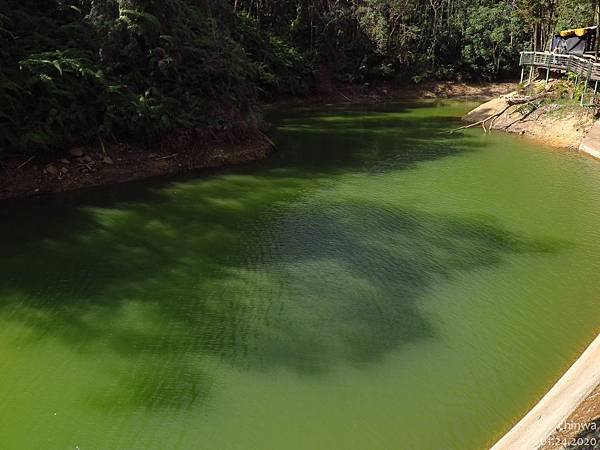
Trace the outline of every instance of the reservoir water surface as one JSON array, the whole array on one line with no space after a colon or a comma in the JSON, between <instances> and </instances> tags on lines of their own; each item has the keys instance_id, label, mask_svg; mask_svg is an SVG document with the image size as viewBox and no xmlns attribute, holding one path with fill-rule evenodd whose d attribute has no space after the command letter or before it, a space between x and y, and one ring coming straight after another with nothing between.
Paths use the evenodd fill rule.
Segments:
<instances>
[{"instance_id":1,"label":"reservoir water surface","mask_svg":"<svg viewBox=\"0 0 600 450\"><path fill-rule=\"evenodd\" d=\"M546 391L600 330L600 163L576 154L535 145L523 138L473 129L450 134L471 104L452 102L416 102L382 106L333 107L272 114L277 151L268 161L212 174L131 184L0 205L0 447L8 450L29 448L62 449L350 450L355 449L458 450L479 449L493 443Z\"/></svg>"}]
</instances>

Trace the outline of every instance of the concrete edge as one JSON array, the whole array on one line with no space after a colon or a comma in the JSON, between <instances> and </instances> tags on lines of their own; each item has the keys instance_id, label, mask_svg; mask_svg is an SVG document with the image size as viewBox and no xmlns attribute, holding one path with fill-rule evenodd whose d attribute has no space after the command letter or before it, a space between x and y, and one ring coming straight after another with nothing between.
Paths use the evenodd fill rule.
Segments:
<instances>
[{"instance_id":1,"label":"concrete edge","mask_svg":"<svg viewBox=\"0 0 600 450\"><path fill-rule=\"evenodd\" d=\"M560 425L561 426L582 401L600 384L600 336L599 334L579 358L550 390L516 425L493 446L490 450L538 450Z\"/></svg>"},{"instance_id":2,"label":"concrete edge","mask_svg":"<svg viewBox=\"0 0 600 450\"><path fill-rule=\"evenodd\" d=\"M584 142L582 142L579 146L579 151L585 153L590 156L597 159L600 159L600 149L597 149L589 145Z\"/></svg>"}]
</instances>

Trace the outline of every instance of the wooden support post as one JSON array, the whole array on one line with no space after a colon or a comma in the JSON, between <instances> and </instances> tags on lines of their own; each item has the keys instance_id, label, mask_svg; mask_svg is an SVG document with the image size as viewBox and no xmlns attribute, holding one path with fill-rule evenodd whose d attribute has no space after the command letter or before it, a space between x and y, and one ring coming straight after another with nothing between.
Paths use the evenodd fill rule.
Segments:
<instances>
[{"instance_id":1,"label":"wooden support post","mask_svg":"<svg viewBox=\"0 0 600 450\"><path fill-rule=\"evenodd\" d=\"M594 41L594 61L598 61L598 39L599 35L598 32L600 28L600 2L596 1L594 1L594 19L596 19L596 35Z\"/></svg>"},{"instance_id":2,"label":"wooden support post","mask_svg":"<svg viewBox=\"0 0 600 450\"><path fill-rule=\"evenodd\" d=\"M533 71L534 69L532 64L530 67L530 71L529 76L528 83L531 84L533 75Z\"/></svg>"},{"instance_id":3,"label":"wooden support post","mask_svg":"<svg viewBox=\"0 0 600 450\"><path fill-rule=\"evenodd\" d=\"M546 79L545 78L545 83L548 84L550 73L550 69L548 66L547 70Z\"/></svg>"},{"instance_id":4,"label":"wooden support post","mask_svg":"<svg viewBox=\"0 0 600 450\"><path fill-rule=\"evenodd\" d=\"M524 76L524 72L525 68L523 67L522 66L521 71L520 84L523 84Z\"/></svg>"},{"instance_id":5,"label":"wooden support post","mask_svg":"<svg viewBox=\"0 0 600 450\"><path fill-rule=\"evenodd\" d=\"M584 87L584 90L582 94L580 102L580 106L583 106L584 104L584 99L587 92L589 82L591 74L592 67L590 63L588 70Z\"/></svg>"}]
</instances>

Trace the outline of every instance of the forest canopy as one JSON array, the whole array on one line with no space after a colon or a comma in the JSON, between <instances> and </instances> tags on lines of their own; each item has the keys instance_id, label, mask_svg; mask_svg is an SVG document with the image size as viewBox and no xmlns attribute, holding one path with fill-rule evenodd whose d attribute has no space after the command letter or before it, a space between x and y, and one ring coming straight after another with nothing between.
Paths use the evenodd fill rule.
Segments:
<instances>
[{"instance_id":1,"label":"forest canopy","mask_svg":"<svg viewBox=\"0 0 600 450\"><path fill-rule=\"evenodd\" d=\"M0 153L50 151L99 138L150 140L175 130L200 128L215 132L240 131L257 126L259 98L283 95L302 95L311 91L322 77L335 81L357 83L385 80L413 83L426 79L467 80L493 80L516 76L519 52L525 49L542 49L556 29L597 23L595 0L156 0L2 0L0 8Z\"/></svg>"}]
</instances>

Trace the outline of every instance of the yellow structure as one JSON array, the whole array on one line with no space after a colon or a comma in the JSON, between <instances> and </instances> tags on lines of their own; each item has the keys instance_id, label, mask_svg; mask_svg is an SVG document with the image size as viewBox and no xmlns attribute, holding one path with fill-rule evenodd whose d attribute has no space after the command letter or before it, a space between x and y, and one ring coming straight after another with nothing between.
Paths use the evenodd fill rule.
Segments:
<instances>
[{"instance_id":1,"label":"yellow structure","mask_svg":"<svg viewBox=\"0 0 600 450\"><path fill-rule=\"evenodd\" d=\"M580 37L584 36L593 30L595 30L595 27L585 27L587 28L567 29L569 30L560 31L559 34L562 37L571 37L575 36Z\"/></svg>"}]
</instances>

